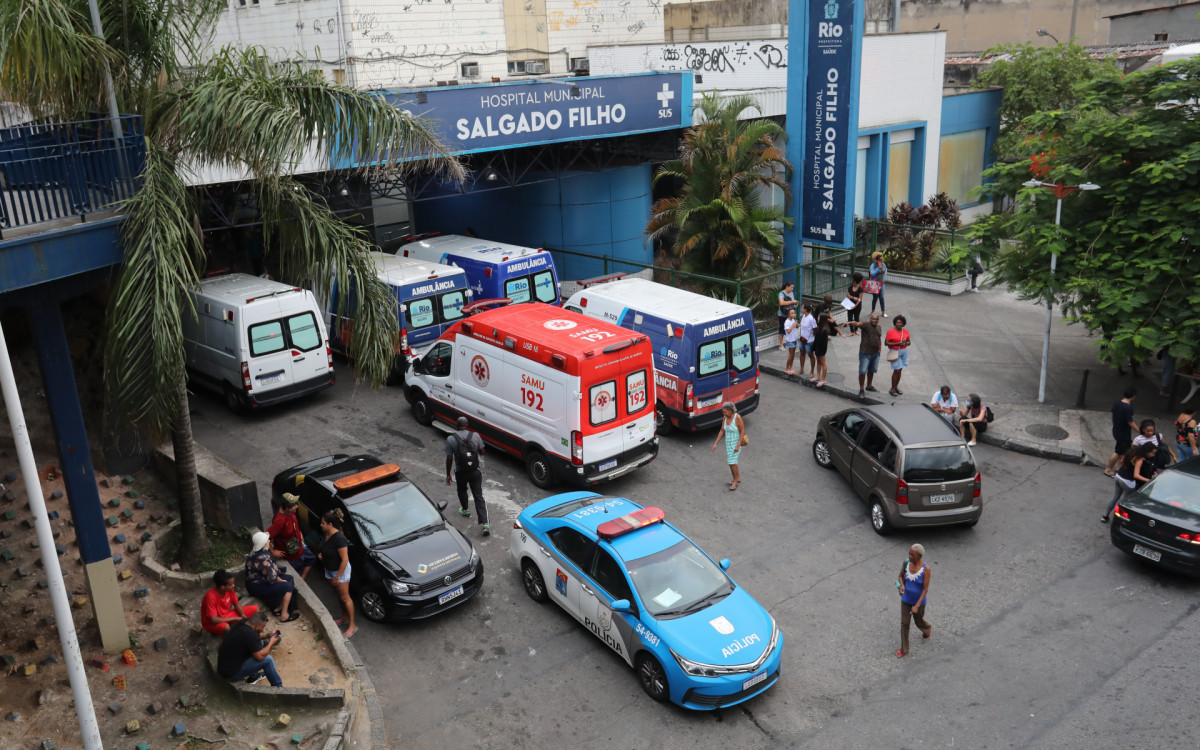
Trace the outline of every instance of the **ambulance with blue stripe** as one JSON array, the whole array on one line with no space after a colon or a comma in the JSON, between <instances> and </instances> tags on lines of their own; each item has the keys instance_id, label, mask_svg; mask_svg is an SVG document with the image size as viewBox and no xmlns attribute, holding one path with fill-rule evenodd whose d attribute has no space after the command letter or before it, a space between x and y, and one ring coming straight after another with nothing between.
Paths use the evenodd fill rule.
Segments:
<instances>
[{"instance_id":1,"label":"ambulance with blue stripe","mask_svg":"<svg viewBox=\"0 0 1200 750\"><path fill-rule=\"evenodd\" d=\"M660 436L676 428L693 432L715 426L721 421L723 404L733 403L741 415L753 411L759 403L759 374L756 332L750 308L640 278L626 278L590 286L574 294L564 304L564 308L647 335L653 345L657 396L655 425Z\"/></svg>"},{"instance_id":2,"label":"ambulance with blue stripe","mask_svg":"<svg viewBox=\"0 0 1200 750\"><path fill-rule=\"evenodd\" d=\"M458 235L434 235L422 235L396 249L396 255L459 267L465 271L476 300L508 298L517 303L532 301L553 304L559 304L559 283L552 254L540 248L531 248Z\"/></svg>"},{"instance_id":3,"label":"ambulance with blue stripe","mask_svg":"<svg viewBox=\"0 0 1200 750\"><path fill-rule=\"evenodd\" d=\"M466 308L472 295L465 272L461 269L436 263L395 256L381 252L370 252L369 256L378 278L388 286L396 299L400 336L393 368L393 377L403 379L410 360L423 354L448 327L464 317ZM332 292L325 307L333 348L344 354L349 352L355 320L338 309L340 290L332 283Z\"/></svg>"},{"instance_id":4,"label":"ambulance with blue stripe","mask_svg":"<svg viewBox=\"0 0 1200 750\"><path fill-rule=\"evenodd\" d=\"M783 636L771 614L726 574L730 560L715 561L668 521L662 508L645 508L629 499L583 491L554 495L533 504L519 514L510 537L510 553L518 565L526 593L537 603L554 601L633 668L645 692L657 702L670 701L688 709L709 710L736 705L766 691L780 680Z\"/></svg>"}]
</instances>

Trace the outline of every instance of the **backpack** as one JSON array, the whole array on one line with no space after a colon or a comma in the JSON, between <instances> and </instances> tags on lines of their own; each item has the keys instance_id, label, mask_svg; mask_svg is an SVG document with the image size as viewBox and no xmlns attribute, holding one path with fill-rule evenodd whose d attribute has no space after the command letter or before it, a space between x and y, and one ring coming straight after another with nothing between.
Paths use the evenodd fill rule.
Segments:
<instances>
[{"instance_id":1,"label":"backpack","mask_svg":"<svg viewBox=\"0 0 1200 750\"><path fill-rule=\"evenodd\" d=\"M479 458L478 453L469 437L465 439L457 434L455 435L456 443L454 453L454 458L456 467L459 472L473 471L479 469Z\"/></svg>"},{"instance_id":2,"label":"backpack","mask_svg":"<svg viewBox=\"0 0 1200 750\"><path fill-rule=\"evenodd\" d=\"M995 416L990 406L985 407L986 415L986 422L991 424L994 420Z\"/></svg>"}]
</instances>

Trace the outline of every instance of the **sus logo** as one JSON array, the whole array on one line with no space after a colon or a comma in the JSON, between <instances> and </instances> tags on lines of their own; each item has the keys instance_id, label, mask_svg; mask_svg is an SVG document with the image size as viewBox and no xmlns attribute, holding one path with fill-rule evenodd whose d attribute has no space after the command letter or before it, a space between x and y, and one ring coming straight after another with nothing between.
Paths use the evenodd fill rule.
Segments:
<instances>
[{"instance_id":1,"label":"sus logo","mask_svg":"<svg viewBox=\"0 0 1200 750\"><path fill-rule=\"evenodd\" d=\"M490 380L490 373L488 365L486 361L482 356L476 355L472 360L470 370L474 379L481 388L486 387Z\"/></svg>"}]
</instances>

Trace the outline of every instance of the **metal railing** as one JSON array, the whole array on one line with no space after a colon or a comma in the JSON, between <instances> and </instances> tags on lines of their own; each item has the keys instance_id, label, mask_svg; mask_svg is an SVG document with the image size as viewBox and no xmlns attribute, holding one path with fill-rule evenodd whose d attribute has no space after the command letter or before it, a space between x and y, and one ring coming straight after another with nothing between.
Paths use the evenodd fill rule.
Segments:
<instances>
[{"instance_id":1,"label":"metal railing","mask_svg":"<svg viewBox=\"0 0 1200 750\"><path fill-rule=\"evenodd\" d=\"M776 294L784 281L793 279L800 294L811 297L820 297L828 293L843 292L848 285L847 278L855 272L856 251L818 247L808 248L814 257L805 262L752 277L722 278L630 260L555 248L546 245L545 249L553 254L562 277L564 268L572 268L571 276L600 279L619 273L652 272L654 281L672 286L701 288L711 294L718 290L724 293L717 295L739 304L755 307L764 304L774 309L776 302ZM769 299L751 299L750 291L761 289L764 285L770 289ZM568 257L584 259L568 265L564 260Z\"/></svg>"},{"instance_id":2,"label":"metal railing","mask_svg":"<svg viewBox=\"0 0 1200 750\"><path fill-rule=\"evenodd\" d=\"M873 219L864 219L857 222L857 242L858 262L864 269L870 266L870 257L877 251L882 251L890 272L948 282L964 277L971 264L970 239L963 229L936 228L927 226L894 224Z\"/></svg>"},{"instance_id":3,"label":"metal railing","mask_svg":"<svg viewBox=\"0 0 1200 750\"><path fill-rule=\"evenodd\" d=\"M123 138L115 138L108 118L68 122L37 122L0 129L0 237L5 230L73 217L85 218L88 214L111 208L135 194L145 155L145 145L141 117L125 114L121 119Z\"/></svg>"}]
</instances>

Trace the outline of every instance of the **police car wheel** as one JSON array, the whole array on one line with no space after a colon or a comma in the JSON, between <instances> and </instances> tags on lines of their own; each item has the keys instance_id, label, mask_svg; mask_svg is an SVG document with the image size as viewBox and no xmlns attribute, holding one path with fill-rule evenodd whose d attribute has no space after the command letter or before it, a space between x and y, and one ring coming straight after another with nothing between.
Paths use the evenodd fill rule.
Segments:
<instances>
[{"instance_id":1,"label":"police car wheel","mask_svg":"<svg viewBox=\"0 0 1200 750\"><path fill-rule=\"evenodd\" d=\"M661 402L657 402L655 412L655 422L657 434L662 435L670 434L673 430L673 426Z\"/></svg>"},{"instance_id":2,"label":"police car wheel","mask_svg":"<svg viewBox=\"0 0 1200 750\"><path fill-rule=\"evenodd\" d=\"M826 469L834 469L831 453L828 445L823 437L818 437L814 442L812 448L814 457L819 466Z\"/></svg>"},{"instance_id":3,"label":"police car wheel","mask_svg":"<svg viewBox=\"0 0 1200 750\"><path fill-rule=\"evenodd\" d=\"M870 509L870 513L872 526L875 532L882 536L886 536L890 534L892 530L891 524L888 520L882 501L878 499L872 499Z\"/></svg>"},{"instance_id":4,"label":"police car wheel","mask_svg":"<svg viewBox=\"0 0 1200 750\"><path fill-rule=\"evenodd\" d=\"M544 452L538 449L531 449L527 454L526 461L528 474L533 484L540 489L550 489L555 485L556 481L554 470Z\"/></svg>"},{"instance_id":5,"label":"police car wheel","mask_svg":"<svg viewBox=\"0 0 1200 750\"><path fill-rule=\"evenodd\" d=\"M359 598L359 609L368 619L374 622L382 622L386 616L386 607L383 593L377 589L372 588L364 591Z\"/></svg>"},{"instance_id":6,"label":"police car wheel","mask_svg":"<svg viewBox=\"0 0 1200 750\"><path fill-rule=\"evenodd\" d=\"M665 702L669 697L669 685L667 676L663 668L656 658L649 654L643 653L638 657L636 669L640 683L650 698L658 702Z\"/></svg>"},{"instance_id":7,"label":"police car wheel","mask_svg":"<svg viewBox=\"0 0 1200 750\"><path fill-rule=\"evenodd\" d=\"M428 398L426 395L419 391L414 391L412 406L412 410L416 421L423 426L430 426L433 421L433 410Z\"/></svg>"},{"instance_id":8,"label":"police car wheel","mask_svg":"<svg viewBox=\"0 0 1200 750\"><path fill-rule=\"evenodd\" d=\"M543 603L549 600L549 596L541 572L533 562L526 560L522 562L522 580L525 589L530 598L539 603Z\"/></svg>"}]
</instances>

